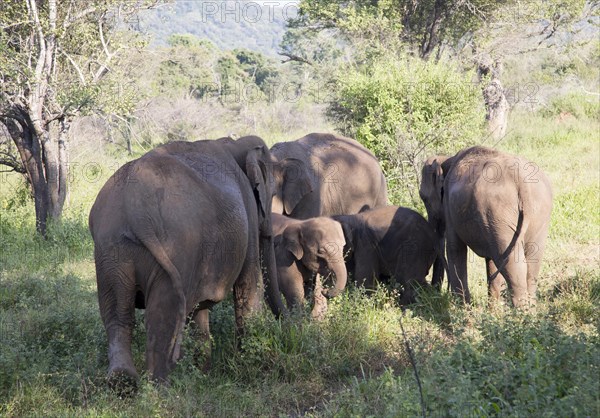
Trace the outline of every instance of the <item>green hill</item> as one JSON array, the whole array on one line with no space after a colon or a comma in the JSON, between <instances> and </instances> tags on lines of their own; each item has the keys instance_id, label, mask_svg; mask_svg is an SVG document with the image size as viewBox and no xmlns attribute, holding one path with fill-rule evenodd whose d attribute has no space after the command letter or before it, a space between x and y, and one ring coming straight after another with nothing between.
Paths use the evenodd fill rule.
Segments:
<instances>
[{"instance_id":1,"label":"green hill","mask_svg":"<svg viewBox=\"0 0 600 418\"><path fill-rule=\"evenodd\" d=\"M289 1L270 2L258 1L224 1L220 2L200 0L196 1L185 1L179 0L171 4L162 6L152 10L145 11L139 18L139 29L153 36L152 45L156 46L165 45L169 36L173 34L191 34L203 38L207 38L220 48L225 49L244 48L260 52L268 56L277 56L276 51L285 31L286 19L293 16L296 11L295 2Z\"/></svg>"}]
</instances>

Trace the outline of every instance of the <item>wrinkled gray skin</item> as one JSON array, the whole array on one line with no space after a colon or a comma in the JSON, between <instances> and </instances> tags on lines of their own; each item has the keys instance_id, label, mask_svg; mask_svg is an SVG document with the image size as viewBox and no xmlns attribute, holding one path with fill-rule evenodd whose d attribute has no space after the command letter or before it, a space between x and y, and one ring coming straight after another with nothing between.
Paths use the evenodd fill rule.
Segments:
<instances>
[{"instance_id":1,"label":"wrinkled gray skin","mask_svg":"<svg viewBox=\"0 0 600 418\"><path fill-rule=\"evenodd\" d=\"M469 304L470 298L467 277L467 245L478 255L486 259L490 302L497 301L506 282L511 290L513 305L519 307L536 305L536 282L544 251L552 207L552 192L549 180L537 165L522 158L484 147L479 146L466 149L452 157L440 156L429 158L423 166L420 194L426 206L429 220L436 230L440 241L445 242L447 251L449 282L451 289Z\"/></svg>"},{"instance_id":2,"label":"wrinkled gray skin","mask_svg":"<svg viewBox=\"0 0 600 418\"><path fill-rule=\"evenodd\" d=\"M415 302L415 288L427 286L426 277L437 256L436 244L437 238L433 228L421 215L411 209L395 206L387 206L352 215L333 216L333 218L342 224L347 246L349 253L346 259L348 267L358 285L373 289L375 280L384 280L388 277L394 277L404 288L400 302L404 305Z\"/></svg>"},{"instance_id":3,"label":"wrinkled gray skin","mask_svg":"<svg viewBox=\"0 0 600 418\"><path fill-rule=\"evenodd\" d=\"M260 307L262 298L261 253L266 265L266 280L273 311L278 312L284 309L277 284L271 221L272 184L271 157L267 147L259 137L245 137L235 141L228 138L191 142L175 142L160 146L119 169L102 188L91 210L89 224L95 246L94 251L100 312L108 335L109 381L117 385L134 382L139 378L132 359L131 342L135 308L146 308L145 321L147 335L146 364L150 379L165 381L179 356L183 329L188 313L194 319L200 340L209 343L208 308L225 298L233 287L237 332L241 335L245 318Z\"/></svg>"},{"instance_id":4,"label":"wrinkled gray skin","mask_svg":"<svg viewBox=\"0 0 600 418\"><path fill-rule=\"evenodd\" d=\"M387 205L387 188L385 178L377 160L372 153L355 140L329 134L313 133L294 141L277 143L271 148L271 152L276 161L274 172L276 184L276 194L273 201L273 212L286 215L298 219L307 219L311 217L358 213L367 209Z\"/></svg>"},{"instance_id":5,"label":"wrinkled gray skin","mask_svg":"<svg viewBox=\"0 0 600 418\"><path fill-rule=\"evenodd\" d=\"M303 306L305 296L312 288L313 294L313 301L312 318L321 320L327 310L327 304L326 297L335 297L344 290L347 280L347 274L343 254L345 240L341 225L337 222L327 217L319 217L306 220L297 220L281 215L273 213L272 217L275 251L279 284L279 288L285 297L289 308ZM335 277L335 285L330 289L322 289L321 276L325 278L330 271Z\"/></svg>"}]
</instances>

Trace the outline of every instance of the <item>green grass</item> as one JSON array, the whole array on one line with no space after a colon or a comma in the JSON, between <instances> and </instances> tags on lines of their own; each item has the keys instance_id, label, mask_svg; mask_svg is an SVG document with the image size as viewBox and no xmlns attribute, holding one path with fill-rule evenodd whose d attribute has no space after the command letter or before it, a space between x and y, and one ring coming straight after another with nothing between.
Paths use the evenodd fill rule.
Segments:
<instances>
[{"instance_id":1,"label":"green grass","mask_svg":"<svg viewBox=\"0 0 600 418\"><path fill-rule=\"evenodd\" d=\"M156 387L143 377L137 396L121 399L108 389L105 380L108 363L106 338L98 310L91 239L87 230L87 215L98 190L114 169L110 153L97 153L99 173L75 171L70 201L61 224L50 227L48 240L36 238L32 204L14 176L3 176L0 187L0 416L205 416L216 417L249 416L420 416L420 397L400 327L402 321L416 360L429 416L574 416L600 416L600 275L598 247L599 227L599 163L598 121L584 117L563 123L547 113L512 115L510 134L498 147L534 160L552 179L555 195L549 243L539 282L539 300L537 313L517 312L507 307L488 312L483 260L472 256L469 267L474 303L469 310L455 304L448 295L421 294L420 301L403 315L392 292L382 289L371 295L353 287L330 303L329 313L322 323L311 322L300 316L280 323L267 313L256 316L250 323L242 352L234 349L234 310L229 300L215 306L211 315L213 342L212 367L207 373L197 368L190 355L185 355L172 374L171 387ZM134 358L139 371L144 372L145 331L140 310L134 332ZM183 345L188 353L194 349L194 341L187 335Z\"/></svg>"}]
</instances>

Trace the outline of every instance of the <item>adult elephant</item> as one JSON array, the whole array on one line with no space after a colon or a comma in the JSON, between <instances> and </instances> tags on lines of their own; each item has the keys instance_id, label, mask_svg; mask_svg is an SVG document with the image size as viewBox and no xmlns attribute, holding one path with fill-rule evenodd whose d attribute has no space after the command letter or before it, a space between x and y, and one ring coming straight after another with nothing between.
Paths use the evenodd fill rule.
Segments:
<instances>
[{"instance_id":1,"label":"adult elephant","mask_svg":"<svg viewBox=\"0 0 600 418\"><path fill-rule=\"evenodd\" d=\"M407 208L395 206L386 206L351 215L334 216L333 219L341 223L346 243L345 253L348 253L347 261L348 267L358 285L373 288L376 280L384 280L391 276L404 287L400 301L403 305L415 302L415 288L427 286L426 278L430 269L438 255L436 234L428 222L419 213Z\"/></svg>"},{"instance_id":2,"label":"adult elephant","mask_svg":"<svg viewBox=\"0 0 600 418\"><path fill-rule=\"evenodd\" d=\"M146 365L151 379L165 381L180 354L182 332L188 313L192 316L203 340L209 340L208 308L226 297L233 287L237 334L243 330L245 318L260 306L262 285L260 260L261 254L266 264L266 276L272 309L279 313L283 307L277 284L271 221L272 183L271 156L262 139L251 135L234 141L228 138L190 142L175 142L160 146L119 169L102 188L91 210L89 224L93 239L100 312L108 336L109 380L114 383L134 382L139 378L132 359L131 342L135 307L146 309Z\"/></svg>"},{"instance_id":3,"label":"adult elephant","mask_svg":"<svg viewBox=\"0 0 600 418\"><path fill-rule=\"evenodd\" d=\"M277 143L270 150L276 162L274 173L276 184L276 192L273 202L273 211L298 219L307 219L313 217L356 213L368 209L386 205L387 199L387 187L385 178L377 160L371 152L355 140L330 134L312 133L294 141Z\"/></svg>"},{"instance_id":4,"label":"adult elephant","mask_svg":"<svg viewBox=\"0 0 600 418\"><path fill-rule=\"evenodd\" d=\"M346 244L342 227L339 223L327 217L319 217L302 220L293 219L273 212L272 217L275 250L278 274L279 287L285 298L289 308L303 306L305 294L312 289L313 299L312 318L321 319L327 310L327 298L335 297L344 290L347 280L347 272L345 264L343 251ZM323 289L321 279L331 273L335 276L335 285L329 289Z\"/></svg>"},{"instance_id":5,"label":"adult elephant","mask_svg":"<svg viewBox=\"0 0 600 418\"><path fill-rule=\"evenodd\" d=\"M552 207L552 192L549 180L537 165L523 158L480 146L464 149L453 157L442 156L432 157L424 163L420 193L428 213L429 220L436 230L442 247L445 233L450 288L468 303L470 299L467 277L467 245L478 255L486 259L490 302L497 301L506 282L511 290L513 306L521 307L536 303L537 279L544 251Z\"/></svg>"}]
</instances>

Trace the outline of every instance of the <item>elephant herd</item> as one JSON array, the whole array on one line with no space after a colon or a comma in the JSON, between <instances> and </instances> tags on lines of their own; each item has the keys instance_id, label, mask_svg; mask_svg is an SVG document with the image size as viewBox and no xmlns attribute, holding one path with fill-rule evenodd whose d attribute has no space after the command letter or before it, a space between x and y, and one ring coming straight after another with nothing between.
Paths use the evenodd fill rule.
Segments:
<instances>
[{"instance_id":1,"label":"elephant herd","mask_svg":"<svg viewBox=\"0 0 600 418\"><path fill-rule=\"evenodd\" d=\"M490 300L496 300L507 283L516 307L535 305L536 283L550 219L552 193L548 179L535 164L516 156L479 146L466 149L451 157L430 157L423 166L420 193L427 211L428 221L412 209L387 205L387 183L376 157L356 140L333 135L313 133L294 141L278 143L269 149L261 138L254 136L164 144L119 168L102 188L90 212L89 225L93 239L100 312L108 337L109 383L134 385L138 378L131 351L136 308L145 309L146 363L150 379L164 382L181 354L182 332L188 321L202 344L210 350L209 309L232 292L237 336L243 334L245 318L262 307L263 294L274 314L278 316L304 304L305 296L313 295L312 317L320 320L327 310L327 299L343 292L349 277L367 288L393 277L402 287L400 304L413 303L417 287L427 286L426 276L433 265L432 284L439 290L446 270L450 289L468 303L470 299L467 277L467 247L486 259Z\"/></svg>"}]
</instances>

